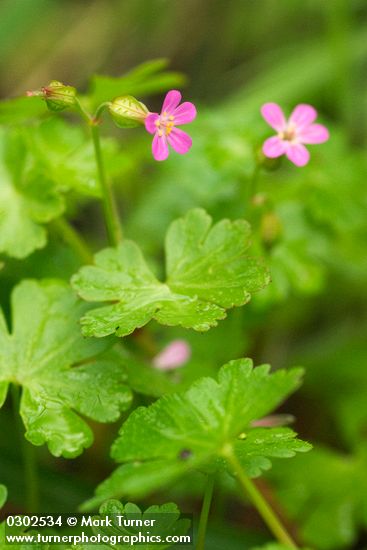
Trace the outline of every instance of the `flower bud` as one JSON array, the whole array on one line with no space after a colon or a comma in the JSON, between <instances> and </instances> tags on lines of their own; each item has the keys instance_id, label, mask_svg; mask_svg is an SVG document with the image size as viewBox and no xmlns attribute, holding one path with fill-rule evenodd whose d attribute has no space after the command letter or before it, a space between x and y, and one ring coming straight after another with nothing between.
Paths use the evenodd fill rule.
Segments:
<instances>
[{"instance_id":1,"label":"flower bud","mask_svg":"<svg viewBox=\"0 0 367 550\"><path fill-rule=\"evenodd\" d=\"M118 127L125 128L134 127L144 123L144 121L149 112L145 105L132 96L122 96L114 99L109 105L109 111L114 121Z\"/></svg>"},{"instance_id":2,"label":"flower bud","mask_svg":"<svg viewBox=\"0 0 367 550\"><path fill-rule=\"evenodd\" d=\"M55 111L60 111L66 108L74 106L76 102L75 100L76 96L76 90L74 87L66 85L60 82L54 80L46 87L42 88L42 91L46 100L47 105L50 110Z\"/></svg>"},{"instance_id":3,"label":"flower bud","mask_svg":"<svg viewBox=\"0 0 367 550\"><path fill-rule=\"evenodd\" d=\"M41 88L41 90L31 91L27 91L27 96L38 96L42 97L46 101L48 108L52 111L61 111L67 108L75 105L76 101L76 90L74 87L65 85L58 81L54 80L49 83L49 85Z\"/></svg>"},{"instance_id":4,"label":"flower bud","mask_svg":"<svg viewBox=\"0 0 367 550\"><path fill-rule=\"evenodd\" d=\"M277 241L281 235L282 231L282 226L281 222L279 218L276 214L272 212L268 212L262 217L260 230L263 241L267 244L270 245Z\"/></svg>"}]
</instances>

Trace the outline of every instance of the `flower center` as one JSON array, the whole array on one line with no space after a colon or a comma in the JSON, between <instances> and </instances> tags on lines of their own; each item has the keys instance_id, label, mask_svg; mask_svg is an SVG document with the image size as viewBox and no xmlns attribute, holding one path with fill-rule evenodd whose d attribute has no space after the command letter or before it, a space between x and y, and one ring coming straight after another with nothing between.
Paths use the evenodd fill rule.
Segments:
<instances>
[{"instance_id":1,"label":"flower center","mask_svg":"<svg viewBox=\"0 0 367 550\"><path fill-rule=\"evenodd\" d=\"M296 128L294 125L289 125L285 130L279 133L279 135L280 139L288 141L292 141L296 139L297 135Z\"/></svg>"},{"instance_id":2,"label":"flower center","mask_svg":"<svg viewBox=\"0 0 367 550\"><path fill-rule=\"evenodd\" d=\"M171 133L174 126L174 117L173 115L169 115L165 110L155 123L158 130L158 136L161 137L164 135L168 136Z\"/></svg>"}]
</instances>

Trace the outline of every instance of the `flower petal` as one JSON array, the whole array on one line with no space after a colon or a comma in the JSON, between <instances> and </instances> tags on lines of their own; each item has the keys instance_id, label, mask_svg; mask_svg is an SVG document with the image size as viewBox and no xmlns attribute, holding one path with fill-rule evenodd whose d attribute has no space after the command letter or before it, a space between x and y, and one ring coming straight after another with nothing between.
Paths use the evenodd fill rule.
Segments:
<instances>
[{"instance_id":1,"label":"flower petal","mask_svg":"<svg viewBox=\"0 0 367 550\"><path fill-rule=\"evenodd\" d=\"M196 108L194 104L190 102L184 102L176 108L173 112L174 119L174 123L178 125L185 124L192 122L196 117L197 113Z\"/></svg>"},{"instance_id":2,"label":"flower petal","mask_svg":"<svg viewBox=\"0 0 367 550\"><path fill-rule=\"evenodd\" d=\"M297 166L301 167L305 165L309 162L310 156L309 152L304 145L300 144L290 144L287 150L286 154L287 158Z\"/></svg>"},{"instance_id":3,"label":"flower petal","mask_svg":"<svg viewBox=\"0 0 367 550\"><path fill-rule=\"evenodd\" d=\"M317 144L325 142L329 139L329 133L328 129L324 126L320 124L312 124L308 126L298 134L298 137L301 142L308 144Z\"/></svg>"},{"instance_id":4,"label":"flower petal","mask_svg":"<svg viewBox=\"0 0 367 550\"><path fill-rule=\"evenodd\" d=\"M157 131L153 139L152 146L152 151L154 159L158 161L162 161L166 159L167 159L169 153L167 141L165 135L161 136L158 135Z\"/></svg>"},{"instance_id":5,"label":"flower petal","mask_svg":"<svg viewBox=\"0 0 367 550\"><path fill-rule=\"evenodd\" d=\"M156 113L150 113L145 119L145 127L148 132L152 134L154 134L157 130L156 121L160 118L158 114Z\"/></svg>"},{"instance_id":6,"label":"flower petal","mask_svg":"<svg viewBox=\"0 0 367 550\"><path fill-rule=\"evenodd\" d=\"M265 103L261 108L261 113L266 122L273 128L277 131L281 131L285 129L286 125L286 120L282 110L278 104L274 103Z\"/></svg>"},{"instance_id":7,"label":"flower petal","mask_svg":"<svg viewBox=\"0 0 367 550\"><path fill-rule=\"evenodd\" d=\"M264 143L262 148L264 155L270 158L276 158L286 153L288 145L285 141L281 140L278 136L274 136L267 139Z\"/></svg>"},{"instance_id":8,"label":"flower petal","mask_svg":"<svg viewBox=\"0 0 367 550\"><path fill-rule=\"evenodd\" d=\"M180 154L184 154L188 152L192 145L192 140L190 136L185 132L177 128L173 128L171 132L167 137L169 143L176 152Z\"/></svg>"},{"instance_id":9,"label":"flower petal","mask_svg":"<svg viewBox=\"0 0 367 550\"><path fill-rule=\"evenodd\" d=\"M313 123L317 116L317 111L310 105L305 104L301 104L296 106L291 115L289 119L289 123L294 124L300 132L304 129L304 128Z\"/></svg>"},{"instance_id":10,"label":"flower petal","mask_svg":"<svg viewBox=\"0 0 367 550\"><path fill-rule=\"evenodd\" d=\"M176 90L172 90L167 93L167 94L164 100L161 113L166 112L171 115L173 112L179 104L181 100L181 96L182 97L180 92Z\"/></svg>"}]
</instances>

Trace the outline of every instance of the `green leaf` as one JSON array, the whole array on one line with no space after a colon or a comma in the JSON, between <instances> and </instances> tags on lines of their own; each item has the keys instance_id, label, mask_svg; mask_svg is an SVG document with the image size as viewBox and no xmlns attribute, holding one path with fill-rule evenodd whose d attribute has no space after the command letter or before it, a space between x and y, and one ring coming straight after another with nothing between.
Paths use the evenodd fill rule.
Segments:
<instances>
[{"instance_id":1,"label":"green leaf","mask_svg":"<svg viewBox=\"0 0 367 550\"><path fill-rule=\"evenodd\" d=\"M139 248L132 241L125 241L119 247L106 249L95 255L95 266L84 266L72 279L72 285L83 299L89 301L110 301L114 304L90 311L82 320L83 333L88 336L105 336L115 332L119 336L125 336L149 322L153 318L163 325L179 325L201 331L217 325L217 321L226 317L226 309L246 304L250 300L251 294L263 288L269 281L268 271L260 262L246 255L250 242L250 228L245 220L232 221L223 220L213 226L211 217L199 208L188 212L185 217L173 222L168 231L165 244L167 278L165 283L160 282L148 267Z\"/></svg>"},{"instance_id":2,"label":"green leaf","mask_svg":"<svg viewBox=\"0 0 367 550\"><path fill-rule=\"evenodd\" d=\"M150 406L136 409L121 428L119 437L112 446L112 457L122 465L105 481L97 489L95 497L86 503L87 510L107 498L126 496L142 496L172 483L190 469L222 468L229 449L236 453L249 475L259 474L259 458L263 456L293 456L295 451L307 451L310 445L294 440L295 434L289 429L255 429L251 427L251 422L264 416L275 408L300 385L302 369L282 370L269 374L269 366L265 365L253 369L251 359L231 361L220 369L217 381L212 378L203 378L194 383L187 392L164 396Z\"/></svg>"},{"instance_id":3,"label":"green leaf","mask_svg":"<svg viewBox=\"0 0 367 550\"><path fill-rule=\"evenodd\" d=\"M12 297L12 334L8 330L4 316L0 314L0 406L4 403L9 383L19 384L22 388L20 411L26 430L25 437L36 446L47 443L51 453L56 456L73 457L78 455L94 441L92 431L79 414L100 422L111 422L117 420L120 412L129 406L131 399L130 391L125 385L125 372L106 354L102 354L110 345L109 341L86 340L81 336L78 324L80 316L85 312L85 305L78 301L66 284L55 281L24 281L14 289Z\"/></svg>"},{"instance_id":4,"label":"green leaf","mask_svg":"<svg viewBox=\"0 0 367 550\"><path fill-rule=\"evenodd\" d=\"M267 470L271 468L271 462L268 457L281 458L287 458L294 457L297 452L305 452L311 449L311 446L303 441L296 438L296 434L292 429L279 427L281 428L259 428L253 429L245 436L244 440L236 443L235 446L236 454L250 477L257 477L261 475L263 470Z\"/></svg>"},{"instance_id":5,"label":"green leaf","mask_svg":"<svg viewBox=\"0 0 367 550\"><path fill-rule=\"evenodd\" d=\"M0 507L1 509L4 505L7 499L7 490L5 486L1 484L0 485Z\"/></svg>"},{"instance_id":6,"label":"green leaf","mask_svg":"<svg viewBox=\"0 0 367 550\"><path fill-rule=\"evenodd\" d=\"M36 249L44 247L46 243L46 231L43 225L61 214L64 208L63 200L52 181L47 175L39 171L30 157L20 132L16 130L12 131L0 130L0 251L16 258L24 258Z\"/></svg>"},{"instance_id":7,"label":"green leaf","mask_svg":"<svg viewBox=\"0 0 367 550\"><path fill-rule=\"evenodd\" d=\"M137 505L130 503L124 505L116 500L109 500L100 507L100 516L96 516L96 519L100 517L104 518L109 517L114 525L93 527L93 532L102 536L114 536L129 537L139 535L139 532L150 537L161 537L162 543L139 543L139 547L143 550L161 550L173 546L173 543L163 542L167 536L177 536L186 535L191 523L189 519L180 519L180 511L175 503L167 503L159 506L155 505L149 507L143 513ZM124 522L149 521L150 525L137 526L135 525L123 525L119 526L116 516L124 516ZM122 541L112 546L119 548L126 547L127 543Z\"/></svg>"},{"instance_id":8,"label":"green leaf","mask_svg":"<svg viewBox=\"0 0 367 550\"><path fill-rule=\"evenodd\" d=\"M143 63L123 76L119 77L110 77L97 75L92 79L91 90L91 98L94 106L96 106L106 101L110 101L118 96L127 95L140 96L160 92L184 85L186 81L185 77L180 73L165 70L169 62L164 59L158 59Z\"/></svg>"}]
</instances>

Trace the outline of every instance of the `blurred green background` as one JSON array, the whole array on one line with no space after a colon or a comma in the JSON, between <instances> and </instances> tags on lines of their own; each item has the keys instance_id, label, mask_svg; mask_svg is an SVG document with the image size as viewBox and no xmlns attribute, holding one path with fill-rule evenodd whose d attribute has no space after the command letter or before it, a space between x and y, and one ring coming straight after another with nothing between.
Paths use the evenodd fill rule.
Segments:
<instances>
[{"instance_id":1,"label":"blurred green background","mask_svg":"<svg viewBox=\"0 0 367 550\"><path fill-rule=\"evenodd\" d=\"M297 416L296 430L315 444L314 452L276 465L261 484L292 531L314 548L367 548L367 320L366 316L367 172L367 1L358 0L0 0L0 93L3 98L16 97L55 78L86 92L93 74L120 76L147 60L166 57L174 74L166 78L182 89L184 98L198 103L199 117L189 130L195 142L191 153L183 158L172 157L159 166L150 159L150 138L140 130L124 133L106 125L122 146L123 163L122 176L116 178L116 187L127 234L138 241L160 270L162 239L169 222L192 206L204 206L215 218L247 216L254 226L254 249L271 266L273 281L269 289L258 295L246 311L231 313L226 323L204 336L171 329L164 333L152 325L152 334L162 343L180 335L190 339L195 359L187 368L187 381L214 370L225 361L244 354L276 367L300 364L306 367L305 386L283 409ZM288 113L298 103L313 103L332 135L327 145L312 148L310 165L301 170L284 161L276 172L262 170L257 180L259 206L249 211L244 201L263 139L272 134L258 112L265 101L278 101ZM93 448L76 461L55 460L41 450L44 507L71 511L113 467L106 455L118 426L107 429L96 428L97 440ZM208 549L248 548L267 539L261 523L249 507L245 514L233 486L223 479L214 506ZM6 306L9 289L22 277L58 276L68 278L79 264L52 238L48 247L23 261L9 260L1 275L1 298ZM0 440L0 478L16 496L11 506L22 509L22 484L17 446L11 436ZM85 199L78 208L72 198L68 205L70 217L98 249L103 244L104 236L99 207ZM184 511L199 510L201 480L185 481L158 498L177 500ZM158 109L165 83L158 83L147 97L142 87L139 98ZM11 409L0 413L1 432L6 432Z\"/></svg>"},{"instance_id":2,"label":"blurred green background","mask_svg":"<svg viewBox=\"0 0 367 550\"><path fill-rule=\"evenodd\" d=\"M332 0L325 2L314 0L199 0L134 0L130 1L114 0L2 0L0 4L1 92L4 97L21 94L55 77L81 88L85 87L91 74L95 73L119 76L142 61L167 56L175 70L183 71L188 77L188 95L209 104L227 98L247 85L251 88L270 71L277 86L285 78L292 89L301 81L306 88L302 95L315 94L332 116L339 116L342 112L360 122L360 115L365 105L364 87L366 2L362 0ZM273 70L285 64L290 63L289 73L274 75ZM353 114L345 111L352 106Z\"/></svg>"}]
</instances>

